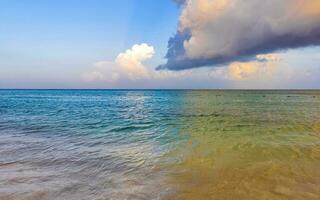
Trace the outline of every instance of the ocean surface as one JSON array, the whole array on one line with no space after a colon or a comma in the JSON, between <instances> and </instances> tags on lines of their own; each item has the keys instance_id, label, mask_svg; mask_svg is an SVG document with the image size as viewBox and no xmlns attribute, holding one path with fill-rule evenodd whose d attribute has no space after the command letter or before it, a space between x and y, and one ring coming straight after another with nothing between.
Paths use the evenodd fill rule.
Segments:
<instances>
[{"instance_id":1,"label":"ocean surface","mask_svg":"<svg viewBox=\"0 0 320 200\"><path fill-rule=\"evenodd\" d=\"M260 199L285 200L289 199L320 200L320 91L239 91L145 90L0 90L0 200L88 200L163 199L200 200L204 199L225 200L243 200Z\"/></svg>"}]
</instances>

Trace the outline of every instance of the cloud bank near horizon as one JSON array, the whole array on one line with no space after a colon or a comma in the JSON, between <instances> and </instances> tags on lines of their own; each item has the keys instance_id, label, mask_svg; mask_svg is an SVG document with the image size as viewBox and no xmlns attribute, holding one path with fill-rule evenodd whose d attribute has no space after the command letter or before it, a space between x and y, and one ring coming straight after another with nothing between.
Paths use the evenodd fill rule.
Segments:
<instances>
[{"instance_id":1,"label":"cloud bank near horizon","mask_svg":"<svg viewBox=\"0 0 320 200\"><path fill-rule=\"evenodd\" d=\"M314 45L320 45L320 0L270 0L266 1L256 0L173 0L182 7L182 12L179 19L179 26L176 34L168 41L168 50L166 55L167 63L161 65L156 69L180 70L208 66L214 66L227 65L234 62L247 62L252 60L256 60L256 55L270 53L281 50L303 47Z\"/></svg>"},{"instance_id":2,"label":"cloud bank near horizon","mask_svg":"<svg viewBox=\"0 0 320 200\"><path fill-rule=\"evenodd\" d=\"M145 43L132 45L132 47L121 53L112 61L99 61L95 63L93 69L89 71L82 74L82 79L88 82L103 82L107 83L114 84L121 82L130 82L132 83L140 81L161 80L186 76L192 76L193 74L191 71L187 72L160 71L157 71L153 68L149 68L144 65L145 61L150 59L154 56L155 52L154 47Z\"/></svg>"},{"instance_id":3,"label":"cloud bank near horizon","mask_svg":"<svg viewBox=\"0 0 320 200\"><path fill-rule=\"evenodd\" d=\"M279 53L263 54L256 55L254 60L233 62L220 67L206 68L195 68L188 70L175 71L165 70L156 70L151 64L144 61L151 60L155 55L155 50L151 45L145 43L134 45L118 54L113 60L103 60L93 63L92 67L82 74L82 81L88 88L139 88L143 89L150 88L179 88L183 89L210 88L250 89L293 88L312 88L319 85L319 76L320 72L319 63L319 51L320 47L291 50Z\"/></svg>"}]
</instances>

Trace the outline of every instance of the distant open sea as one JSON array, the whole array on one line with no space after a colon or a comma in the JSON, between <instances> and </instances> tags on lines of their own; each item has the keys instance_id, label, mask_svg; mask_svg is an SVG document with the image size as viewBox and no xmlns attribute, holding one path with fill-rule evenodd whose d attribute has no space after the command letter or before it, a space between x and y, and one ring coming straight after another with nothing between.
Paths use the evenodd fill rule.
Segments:
<instances>
[{"instance_id":1,"label":"distant open sea","mask_svg":"<svg viewBox=\"0 0 320 200\"><path fill-rule=\"evenodd\" d=\"M220 200L299 200L320 200L320 91L314 90L287 91L195 90L0 90L0 200L111 200L160 199L203 200L207 199Z\"/></svg>"}]
</instances>

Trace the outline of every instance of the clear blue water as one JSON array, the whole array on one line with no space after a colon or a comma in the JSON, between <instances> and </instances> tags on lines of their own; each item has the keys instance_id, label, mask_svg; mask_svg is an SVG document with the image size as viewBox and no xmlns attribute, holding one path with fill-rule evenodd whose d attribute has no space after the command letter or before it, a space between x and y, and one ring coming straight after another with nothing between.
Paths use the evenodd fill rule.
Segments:
<instances>
[{"instance_id":1,"label":"clear blue water","mask_svg":"<svg viewBox=\"0 0 320 200\"><path fill-rule=\"evenodd\" d=\"M17 199L31 195L31 197L44 195L61 199L88 199L96 197L106 197L118 199L130 198L134 196L144 198L160 198L162 194L159 189L163 171L155 170L157 159L177 141L176 115L181 111L178 110L182 92L132 91L72 90L0 90L0 167L0 195L8 196L12 195ZM166 187L161 191L166 192Z\"/></svg>"},{"instance_id":2,"label":"clear blue water","mask_svg":"<svg viewBox=\"0 0 320 200\"><path fill-rule=\"evenodd\" d=\"M106 90L0 90L0 200L16 199L67 199L71 200L86 199L245 199L256 199L260 196L270 199L315 199L319 197L320 172L316 171L320 165L320 91L216 91Z\"/></svg>"}]
</instances>

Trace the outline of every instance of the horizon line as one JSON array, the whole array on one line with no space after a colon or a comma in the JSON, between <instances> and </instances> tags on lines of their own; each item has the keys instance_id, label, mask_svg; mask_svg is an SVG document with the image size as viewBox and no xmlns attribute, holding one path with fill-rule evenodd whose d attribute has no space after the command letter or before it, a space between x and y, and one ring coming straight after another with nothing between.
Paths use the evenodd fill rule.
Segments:
<instances>
[{"instance_id":1,"label":"horizon line","mask_svg":"<svg viewBox=\"0 0 320 200\"><path fill-rule=\"evenodd\" d=\"M234 91L279 91L284 91L288 90L295 91L303 90L314 91L320 90L320 88L273 88L275 89L269 88L264 89L256 88L249 88L251 89L245 88L111 88L62 88L0 88L0 90L102 90L111 91L120 90L125 91L134 90L138 91L149 90L169 90L167 91L173 90L171 91L178 90L197 90L201 91L202 90L221 91L225 90Z\"/></svg>"}]
</instances>

